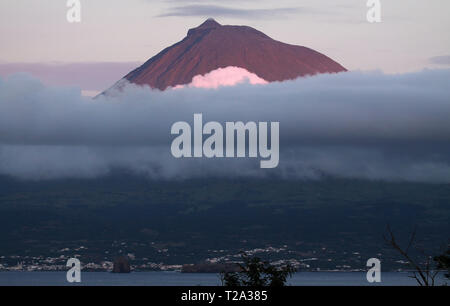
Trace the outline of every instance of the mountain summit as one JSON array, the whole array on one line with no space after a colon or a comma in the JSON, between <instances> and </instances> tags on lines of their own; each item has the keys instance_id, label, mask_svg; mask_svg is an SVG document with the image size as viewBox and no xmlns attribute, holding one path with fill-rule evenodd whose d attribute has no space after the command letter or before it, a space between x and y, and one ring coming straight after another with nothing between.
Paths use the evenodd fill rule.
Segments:
<instances>
[{"instance_id":1,"label":"mountain summit","mask_svg":"<svg viewBox=\"0 0 450 306\"><path fill-rule=\"evenodd\" d=\"M219 68L234 67L242 68L268 82L279 81L294 79L300 76L312 75L320 73L334 73L346 71L344 67L323 54L306 47L287 44L275 40L255 29L247 26L222 25L210 17L199 26L189 30L186 37L181 41L165 49L136 69L125 76L129 82L141 85L146 85L162 90L167 88L190 83L194 77L204 75Z\"/></svg>"}]
</instances>

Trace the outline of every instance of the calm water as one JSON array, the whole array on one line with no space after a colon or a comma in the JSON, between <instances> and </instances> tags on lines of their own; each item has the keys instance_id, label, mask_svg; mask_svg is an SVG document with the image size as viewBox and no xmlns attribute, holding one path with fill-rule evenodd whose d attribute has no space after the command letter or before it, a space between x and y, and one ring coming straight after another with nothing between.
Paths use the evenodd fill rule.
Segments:
<instances>
[{"instance_id":1,"label":"calm water","mask_svg":"<svg viewBox=\"0 0 450 306\"><path fill-rule=\"evenodd\" d=\"M127 274L117 274L102 272L81 272L82 283L77 285L97 286L101 285L114 286L128 285L133 286L195 286L199 285L208 286L221 285L218 274L166 272L138 272ZM289 281L289 285L302 286L328 286L332 285L347 286L374 286L366 281L366 273L360 272L301 272L294 275ZM0 286L12 286L16 285L37 286L44 286L46 285L55 286L73 285L66 282L66 272L0 272ZM408 277L409 273L391 272L383 272L381 276L382 282L375 285L396 286L412 286L416 285L415 281ZM441 276L440 283L445 282Z\"/></svg>"}]
</instances>

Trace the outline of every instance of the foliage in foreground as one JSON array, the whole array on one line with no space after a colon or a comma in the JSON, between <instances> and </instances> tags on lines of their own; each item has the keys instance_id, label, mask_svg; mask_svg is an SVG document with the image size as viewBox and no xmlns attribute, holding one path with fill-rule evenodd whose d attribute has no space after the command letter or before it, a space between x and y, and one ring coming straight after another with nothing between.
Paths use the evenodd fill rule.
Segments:
<instances>
[{"instance_id":1,"label":"foliage in foreground","mask_svg":"<svg viewBox=\"0 0 450 306\"><path fill-rule=\"evenodd\" d=\"M444 276L448 279L450 279L450 247L448 247L447 251L444 253L440 255L435 257L434 260L437 264L437 268L443 270L447 270L447 272Z\"/></svg>"},{"instance_id":2,"label":"foliage in foreground","mask_svg":"<svg viewBox=\"0 0 450 306\"><path fill-rule=\"evenodd\" d=\"M225 272L221 273L222 282L224 286L242 286L265 287L276 287L285 286L287 279L293 275L297 270L289 264L282 267L277 267L257 257L250 257L246 254L242 253L243 264L239 264L240 270L239 272Z\"/></svg>"}]
</instances>

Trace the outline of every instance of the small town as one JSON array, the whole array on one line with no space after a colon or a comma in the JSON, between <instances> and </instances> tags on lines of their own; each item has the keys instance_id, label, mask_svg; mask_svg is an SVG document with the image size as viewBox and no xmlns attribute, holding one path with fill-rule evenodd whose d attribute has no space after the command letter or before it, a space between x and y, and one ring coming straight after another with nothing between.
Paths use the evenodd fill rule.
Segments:
<instances>
[{"instance_id":1,"label":"small town","mask_svg":"<svg viewBox=\"0 0 450 306\"><path fill-rule=\"evenodd\" d=\"M81 262L83 271L92 272L112 272L115 258L119 256L126 258L130 265L131 271L173 271L191 273L201 273L210 272L217 273L229 266L240 262L242 252L230 252L226 250L209 250L210 256L201 261L193 263L178 263L154 262L146 257L138 257L132 253L127 253L120 250L117 256L105 256L103 261L93 261L91 256L87 255L89 249L85 246L80 246L74 249L66 248L58 250L59 256L20 256L16 255L6 256L0 256L0 271L68 271L66 264L69 258L78 258ZM366 259L361 256L359 252L344 252L340 258L336 259L336 252L330 251L325 248L301 253L290 250L287 245L279 247L256 248L243 251L249 257L278 258L269 262L273 265L281 267L289 265L295 268L298 272L305 271L344 271L351 272L366 271L365 263ZM403 271L409 262L396 260L396 271ZM163 253L170 257L170 249L163 248L156 251ZM382 253L376 255L382 258Z\"/></svg>"}]
</instances>

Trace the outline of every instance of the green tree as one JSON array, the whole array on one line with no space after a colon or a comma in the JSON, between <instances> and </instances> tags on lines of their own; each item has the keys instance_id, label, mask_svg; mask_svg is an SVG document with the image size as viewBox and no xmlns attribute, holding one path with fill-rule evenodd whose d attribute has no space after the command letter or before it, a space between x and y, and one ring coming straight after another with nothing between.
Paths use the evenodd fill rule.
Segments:
<instances>
[{"instance_id":1,"label":"green tree","mask_svg":"<svg viewBox=\"0 0 450 306\"><path fill-rule=\"evenodd\" d=\"M277 267L266 261L262 261L259 257L250 257L246 254L242 253L243 264L239 264L240 270L239 272L222 272L221 275L222 282L224 286L244 286L263 287L274 286L276 287L285 286L288 277L291 277L297 270L289 264L282 267Z\"/></svg>"}]
</instances>

